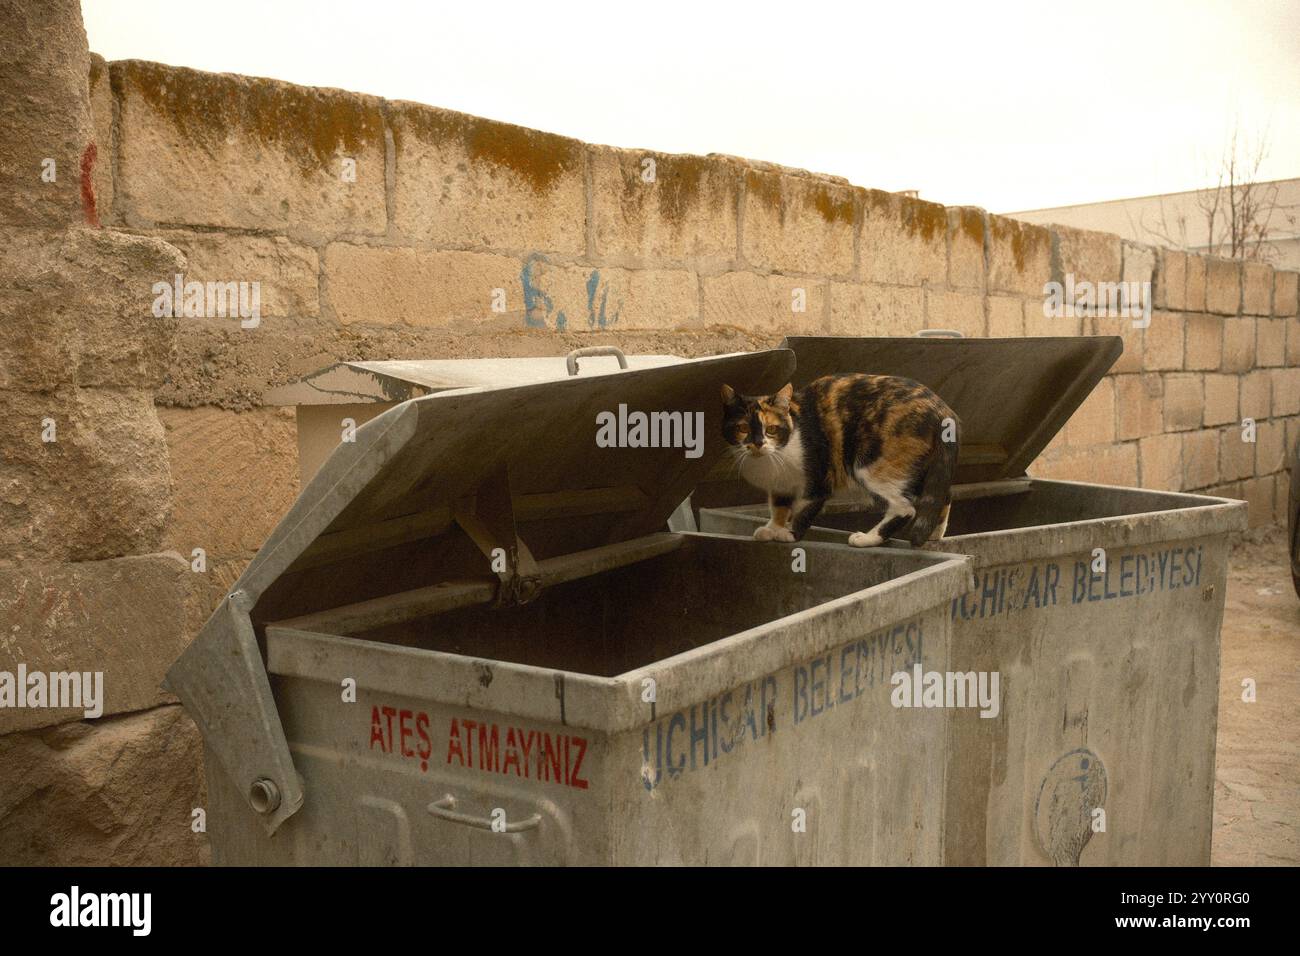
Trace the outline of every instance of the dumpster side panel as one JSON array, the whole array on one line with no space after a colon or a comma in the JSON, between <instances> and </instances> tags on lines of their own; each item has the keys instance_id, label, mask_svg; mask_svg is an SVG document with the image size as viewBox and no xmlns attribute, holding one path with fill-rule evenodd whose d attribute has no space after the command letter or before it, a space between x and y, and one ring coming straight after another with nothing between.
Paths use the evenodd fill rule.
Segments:
<instances>
[{"instance_id":1,"label":"dumpster side panel","mask_svg":"<svg viewBox=\"0 0 1300 956\"><path fill-rule=\"evenodd\" d=\"M1051 495L1072 497L1080 519L1053 523L1055 500L1032 523L944 540L938 547L974 557L974 588L951 603L953 672L998 672L1002 710L995 721L958 710L949 725L949 764L945 796L945 863L967 865L1208 865L1210 851L1221 628L1227 571L1227 530L1245 525L1241 504L1218 499L1163 495L1135 490L1035 482ZM765 521L764 509L701 511L702 530L743 534ZM855 526L852 514L835 514L836 528L812 528L809 539L845 541Z\"/></svg>"},{"instance_id":2,"label":"dumpster side panel","mask_svg":"<svg viewBox=\"0 0 1300 956\"><path fill-rule=\"evenodd\" d=\"M892 706L892 675L921 663L924 670L946 670L950 627L948 606L941 606L865 634L846 634L830 651L676 711L660 713L643 727L615 735L611 752L612 862L624 865L939 864L942 859L942 808L934 796L944 790L946 711Z\"/></svg>"},{"instance_id":3,"label":"dumpster side panel","mask_svg":"<svg viewBox=\"0 0 1300 956\"><path fill-rule=\"evenodd\" d=\"M1095 572L1092 551L977 570L975 589L954 602L954 670L999 670L1003 709L997 721L954 720L950 726L952 770L947 783L946 862L959 864L1208 865L1210 851L1221 624L1227 551L1226 537L1218 535L1135 549L1107 548L1106 572Z\"/></svg>"},{"instance_id":4,"label":"dumpster side panel","mask_svg":"<svg viewBox=\"0 0 1300 956\"><path fill-rule=\"evenodd\" d=\"M213 792L214 814L229 831L216 862L228 865L589 865L607 862L605 795L599 785L604 773L606 742L599 733L516 718L511 715L358 687L355 702L344 701L342 672L337 683L283 676L272 679L294 761L306 783L304 807L271 838L258 838L250 810L231 801L232 793ZM249 823L240 826L241 810Z\"/></svg>"}]
</instances>

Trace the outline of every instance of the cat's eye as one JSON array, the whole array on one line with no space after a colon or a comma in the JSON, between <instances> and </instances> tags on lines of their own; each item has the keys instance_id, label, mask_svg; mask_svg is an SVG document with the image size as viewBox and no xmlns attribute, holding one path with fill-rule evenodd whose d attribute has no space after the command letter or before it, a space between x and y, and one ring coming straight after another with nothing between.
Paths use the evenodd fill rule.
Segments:
<instances>
[{"instance_id":1,"label":"cat's eye","mask_svg":"<svg viewBox=\"0 0 1300 956\"><path fill-rule=\"evenodd\" d=\"M769 437L777 437L779 433L779 427L774 425L768 425L765 430L765 434Z\"/></svg>"},{"instance_id":2,"label":"cat's eye","mask_svg":"<svg viewBox=\"0 0 1300 956\"><path fill-rule=\"evenodd\" d=\"M749 431L749 427L746 425L738 425L736 428L736 433L737 437L744 437L748 435Z\"/></svg>"}]
</instances>

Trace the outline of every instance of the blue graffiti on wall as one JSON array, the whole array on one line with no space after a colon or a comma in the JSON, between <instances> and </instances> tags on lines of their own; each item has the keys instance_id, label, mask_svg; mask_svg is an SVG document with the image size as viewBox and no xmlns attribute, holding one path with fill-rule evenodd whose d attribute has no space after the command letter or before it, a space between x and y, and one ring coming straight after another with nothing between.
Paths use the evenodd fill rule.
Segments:
<instances>
[{"instance_id":1,"label":"blue graffiti on wall","mask_svg":"<svg viewBox=\"0 0 1300 956\"><path fill-rule=\"evenodd\" d=\"M521 281L525 311L524 320L526 327L545 328L552 324L557 331L564 331L567 327L568 318L564 309L557 309L553 298L544 287L545 268L551 262L541 253L532 253L525 261L521 271ZM621 315L622 303L621 297L610 312L610 284L602 279L598 269L593 269L585 282L588 327L592 329L605 329L617 323Z\"/></svg>"}]
</instances>

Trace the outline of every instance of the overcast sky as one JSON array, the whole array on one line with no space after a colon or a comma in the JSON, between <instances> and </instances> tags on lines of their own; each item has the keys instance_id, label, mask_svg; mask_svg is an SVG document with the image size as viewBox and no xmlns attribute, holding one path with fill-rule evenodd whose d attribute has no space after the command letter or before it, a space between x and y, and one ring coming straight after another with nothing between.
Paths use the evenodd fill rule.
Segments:
<instances>
[{"instance_id":1,"label":"overcast sky","mask_svg":"<svg viewBox=\"0 0 1300 956\"><path fill-rule=\"evenodd\" d=\"M1207 185L1235 118L1251 137L1268 133L1271 151L1261 179L1300 177L1300 0L1013 2L744 2L607 0L597 3L461 0L455 3L378 0L81 0L91 49L110 60L130 58L335 87L432 104L606 144L671 152L735 154L845 176L855 184L889 190L918 189L923 199L1010 211L1181 190Z\"/></svg>"}]
</instances>

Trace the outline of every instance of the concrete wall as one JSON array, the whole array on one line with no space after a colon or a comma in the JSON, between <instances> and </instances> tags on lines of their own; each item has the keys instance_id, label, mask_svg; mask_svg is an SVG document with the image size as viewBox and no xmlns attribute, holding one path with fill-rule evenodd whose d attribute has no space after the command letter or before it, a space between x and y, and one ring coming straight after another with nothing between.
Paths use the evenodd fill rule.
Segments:
<instances>
[{"instance_id":1,"label":"concrete wall","mask_svg":"<svg viewBox=\"0 0 1300 956\"><path fill-rule=\"evenodd\" d=\"M75 0L59 0L37 21L12 0L0 0L8 29L0 50L0 83L31 95L6 100L0 159L13 199L0 204L0 421L5 429L0 504L0 666L105 667L112 718L88 723L67 712L0 712L0 860L201 862L206 850L188 824L202 798L194 727L156 688L158 679L298 493L292 417L261 402L267 390L339 359L559 355L578 346L613 341L629 351L696 355L771 346L789 332L908 335L923 327L956 328L968 335L1123 334L1126 356L1033 469L1034 473L1156 488L1207 490L1248 498L1254 525L1278 521L1285 492L1284 445L1300 438L1300 342L1296 273L1157 251L1108 235L1042 227L856 187L841 179L723 156L678 156L603 147L411 103L137 62L106 63L88 56ZM1069 274L1080 280L1153 280L1156 309L1150 329L1134 331L1128 319L1044 319L1043 283ZM256 329L222 318L153 319L151 286L182 270L187 280L260 282L262 314ZM77 176L41 184L38 165L51 152ZM1240 441L1242 416L1259 420L1257 443ZM186 562L196 547L207 552L207 570L195 574ZM60 441L41 443L40 423L57 419Z\"/></svg>"}]
</instances>

